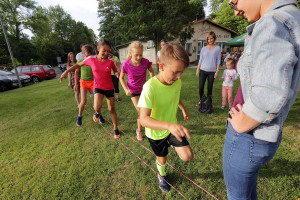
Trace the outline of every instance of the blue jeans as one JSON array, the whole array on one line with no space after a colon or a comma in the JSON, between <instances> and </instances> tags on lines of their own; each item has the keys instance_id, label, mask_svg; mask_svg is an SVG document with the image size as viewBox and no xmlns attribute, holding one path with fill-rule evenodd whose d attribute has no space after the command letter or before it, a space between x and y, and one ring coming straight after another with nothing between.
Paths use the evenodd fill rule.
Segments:
<instances>
[{"instance_id":1,"label":"blue jeans","mask_svg":"<svg viewBox=\"0 0 300 200\"><path fill-rule=\"evenodd\" d=\"M227 190L227 196L229 200L257 200L257 190L256 192L257 179L260 168L266 163L272 159L276 152L278 148L281 141L281 133L276 143L267 142L253 138L255 137L250 133L244 133L240 134L235 131L230 123L228 122L227 130L223 152L223 170L224 178Z\"/></svg>"}]
</instances>

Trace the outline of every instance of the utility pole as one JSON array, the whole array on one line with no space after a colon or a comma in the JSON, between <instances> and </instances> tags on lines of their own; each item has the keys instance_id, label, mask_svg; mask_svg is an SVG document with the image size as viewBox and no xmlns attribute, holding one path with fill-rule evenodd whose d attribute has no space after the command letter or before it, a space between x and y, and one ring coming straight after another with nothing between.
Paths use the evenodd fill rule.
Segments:
<instances>
[{"instance_id":1,"label":"utility pole","mask_svg":"<svg viewBox=\"0 0 300 200\"><path fill-rule=\"evenodd\" d=\"M18 71L17 71L14 59L13 54L11 50L10 44L8 40L6 32L3 21L2 20L1 13L0 16L0 20L2 27L5 38L7 44L11 59L12 60L13 66L15 70L15 72L17 76L19 86L21 89L22 85L21 82L19 78Z\"/></svg>"}]
</instances>

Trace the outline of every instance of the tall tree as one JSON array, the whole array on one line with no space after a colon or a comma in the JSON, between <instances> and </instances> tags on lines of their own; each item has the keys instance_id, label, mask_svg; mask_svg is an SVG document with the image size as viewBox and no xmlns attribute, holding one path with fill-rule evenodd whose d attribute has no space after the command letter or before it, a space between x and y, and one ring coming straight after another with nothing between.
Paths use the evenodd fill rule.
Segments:
<instances>
[{"instance_id":1,"label":"tall tree","mask_svg":"<svg viewBox=\"0 0 300 200\"><path fill-rule=\"evenodd\" d=\"M223 0L223 2L218 6L218 10L211 14L210 16L215 22L224 26L241 34L246 32L246 28L250 23L242 16L234 16L234 10L229 6L228 1L229 0Z\"/></svg>"},{"instance_id":2,"label":"tall tree","mask_svg":"<svg viewBox=\"0 0 300 200\"><path fill-rule=\"evenodd\" d=\"M150 1L144 0L99 0L99 15L101 17L101 23L100 32L105 38L114 37L111 35L116 35L119 43L125 43L134 40L140 40L144 41L149 40L153 40L156 48L160 40L164 38L169 40L180 37L191 37L194 30L188 26L183 30L184 27L190 22L197 18L204 17L203 5L201 0L193 0L187 1L175 0L163 0L165 1L157 0ZM182 41L188 38L181 38Z\"/></svg>"},{"instance_id":3,"label":"tall tree","mask_svg":"<svg viewBox=\"0 0 300 200\"><path fill-rule=\"evenodd\" d=\"M27 55L34 54L34 52L29 52L33 50L32 46L29 40L22 32L27 26L28 22L28 18L30 17L32 11L35 7L35 1L31 0L2 0L0 3L1 14L6 25L6 28L12 49L14 57L24 64L28 61Z\"/></svg>"}]
</instances>

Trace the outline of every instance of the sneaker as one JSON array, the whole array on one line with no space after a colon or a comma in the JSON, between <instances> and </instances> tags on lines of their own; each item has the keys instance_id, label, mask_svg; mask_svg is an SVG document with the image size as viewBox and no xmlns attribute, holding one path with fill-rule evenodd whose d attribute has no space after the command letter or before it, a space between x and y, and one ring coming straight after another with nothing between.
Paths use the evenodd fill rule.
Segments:
<instances>
[{"instance_id":1,"label":"sneaker","mask_svg":"<svg viewBox=\"0 0 300 200\"><path fill-rule=\"evenodd\" d=\"M114 132L114 138L116 139L120 138L120 134L118 129L114 130L115 134Z\"/></svg>"},{"instance_id":2,"label":"sneaker","mask_svg":"<svg viewBox=\"0 0 300 200\"><path fill-rule=\"evenodd\" d=\"M92 97L94 96L92 92L90 95L89 93L89 97L93 98Z\"/></svg>"},{"instance_id":3,"label":"sneaker","mask_svg":"<svg viewBox=\"0 0 300 200\"><path fill-rule=\"evenodd\" d=\"M82 124L82 116L78 116L77 119L77 124L76 122L77 126L81 126Z\"/></svg>"},{"instance_id":4,"label":"sneaker","mask_svg":"<svg viewBox=\"0 0 300 200\"><path fill-rule=\"evenodd\" d=\"M94 122L98 122L99 120L100 114L98 114L95 112L93 116L93 118Z\"/></svg>"},{"instance_id":5,"label":"sneaker","mask_svg":"<svg viewBox=\"0 0 300 200\"><path fill-rule=\"evenodd\" d=\"M99 122L102 124L106 122L105 121L102 115L100 114L99 118Z\"/></svg>"},{"instance_id":6,"label":"sneaker","mask_svg":"<svg viewBox=\"0 0 300 200\"><path fill-rule=\"evenodd\" d=\"M142 141L143 139L142 130L137 129L136 131L137 135L137 140Z\"/></svg>"},{"instance_id":7,"label":"sneaker","mask_svg":"<svg viewBox=\"0 0 300 200\"><path fill-rule=\"evenodd\" d=\"M158 175L159 183L159 185L160 189L164 192L169 192L171 188L170 189L170 185L165 181L167 181L166 176L162 176Z\"/></svg>"},{"instance_id":8,"label":"sneaker","mask_svg":"<svg viewBox=\"0 0 300 200\"><path fill-rule=\"evenodd\" d=\"M119 98L117 98L116 101L119 102L122 100Z\"/></svg>"},{"instance_id":9,"label":"sneaker","mask_svg":"<svg viewBox=\"0 0 300 200\"><path fill-rule=\"evenodd\" d=\"M231 107L230 105L228 110L230 111L232 106Z\"/></svg>"},{"instance_id":10,"label":"sneaker","mask_svg":"<svg viewBox=\"0 0 300 200\"><path fill-rule=\"evenodd\" d=\"M221 109L225 109L225 106L221 106Z\"/></svg>"}]
</instances>

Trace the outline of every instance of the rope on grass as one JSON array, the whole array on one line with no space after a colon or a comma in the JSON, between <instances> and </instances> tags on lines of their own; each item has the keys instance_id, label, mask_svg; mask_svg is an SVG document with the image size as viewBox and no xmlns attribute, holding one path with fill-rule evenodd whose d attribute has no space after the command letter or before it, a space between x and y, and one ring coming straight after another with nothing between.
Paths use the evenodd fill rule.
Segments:
<instances>
[{"instance_id":1,"label":"rope on grass","mask_svg":"<svg viewBox=\"0 0 300 200\"><path fill-rule=\"evenodd\" d=\"M196 186L215 199L218 200L218 198L217 198L209 192L195 182L191 179L182 173L177 169L167 162L167 165L171 167L173 170L177 171L177 172L188 180ZM150 150L146 147L133 138L123 131L119 129L122 133L128 137L136 143L143 147L146 150L152 154L155 155L154 152ZM111 124L113 123L108 120L104 118L105 120ZM93 110L93 108L87 104L88 107ZM100 125L103 127L101 123ZM156 171L155 173L157 173Z\"/></svg>"},{"instance_id":2,"label":"rope on grass","mask_svg":"<svg viewBox=\"0 0 300 200\"><path fill-rule=\"evenodd\" d=\"M157 172L148 164L141 158L137 155L128 147L118 139L115 139L111 133L99 122L98 122L101 126L110 136L111 137L113 138L123 146L130 152L134 155L141 161L151 170L159 176L164 180L179 194L185 199L187 199L184 195L171 184L167 181ZM92 117L93 120L93 117L85 108L85 112Z\"/></svg>"}]
</instances>

